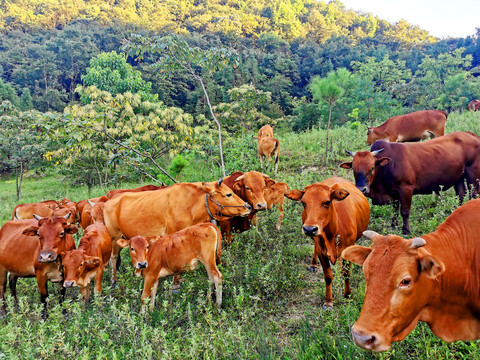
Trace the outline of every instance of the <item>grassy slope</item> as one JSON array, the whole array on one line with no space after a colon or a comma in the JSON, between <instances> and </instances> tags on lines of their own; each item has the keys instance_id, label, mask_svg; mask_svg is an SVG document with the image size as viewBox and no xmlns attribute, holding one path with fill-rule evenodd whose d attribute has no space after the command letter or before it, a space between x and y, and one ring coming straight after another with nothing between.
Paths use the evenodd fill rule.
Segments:
<instances>
[{"instance_id":1,"label":"grassy slope","mask_svg":"<svg viewBox=\"0 0 480 360\"><path fill-rule=\"evenodd\" d=\"M347 301L342 299L343 287L339 274L339 264L334 266L334 287L335 307L330 311L322 311L324 289L322 272L312 274L307 271L313 247L310 240L301 234L301 206L290 201L281 232L274 231L278 211L262 214L259 227L237 236L231 246L223 251L221 270L224 276L224 303L220 310L206 301L207 278L203 268L185 276L181 294L172 296L167 293L171 282L167 279L157 297L156 308L151 314L141 313L139 299L142 281L134 276L125 251L118 289L112 290L109 286L110 270L106 271L103 296L97 296L89 308L83 309L77 289L67 291L68 299L62 306L58 306L58 285L50 283L50 317L46 322L40 319L41 308L34 279L22 279L18 282L19 308L0 321L0 357L13 358L122 358L132 357L177 359L196 358L286 358L309 359L327 358L342 359L387 358L401 359L452 358L480 358L479 342L446 344L434 336L425 324L420 324L403 342L395 344L392 350L382 355L374 355L357 348L351 341L349 329L358 316L363 301L364 283L360 268L353 266L352 284L353 298ZM302 134L286 134L279 137L282 144L279 172L274 178L288 183L293 189L336 175L353 180L351 172L339 168L338 163L347 160L344 150L365 150L366 128L353 129L345 126L332 132L333 141L332 160L324 161L324 132L314 131ZM458 202L450 189L440 196L418 196L414 198L411 216L412 237L432 231L450 214ZM88 197L86 189L70 187L59 178L27 179L24 186L22 203L66 196L76 201ZM260 170L255 154L255 144L246 138L227 150L227 163L232 170ZM15 203L15 181L2 181L0 185L0 223L8 221ZM470 130L480 134L480 114L452 114L448 121L448 132L456 130ZM372 208L370 229L383 233L392 232L390 225L392 210L390 206ZM182 180L198 180L195 169L202 164L193 164ZM91 196L101 195L107 189L95 189ZM11 296L7 296L7 303L12 310ZM360 243L368 244L367 240L361 238ZM204 167L200 173L207 173Z\"/></svg>"}]
</instances>

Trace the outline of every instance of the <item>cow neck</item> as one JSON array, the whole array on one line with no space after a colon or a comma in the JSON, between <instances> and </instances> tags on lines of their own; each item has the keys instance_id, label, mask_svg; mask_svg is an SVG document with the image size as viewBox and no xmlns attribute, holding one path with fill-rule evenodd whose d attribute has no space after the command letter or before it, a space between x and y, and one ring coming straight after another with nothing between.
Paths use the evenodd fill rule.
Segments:
<instances>
[{"instance_id":1,"label":"cow neck","mask_svg":"<svg viewBox=\"0 0 480 360\"><path fill-rule=\"evenodd\" d=\"M205 193L205 204L207 213L210 217L210 222L217 226L218 226L218 222L219 220L214 218L214 217L209 207L208 200L209 197L208 194ZM216 203L211 197L210 198L214 203Z\"/></svg>"},{"instance_id":2,"label":"cow neck","mask_svg":"<svg viewBox=\"0 0 480 360\"><path fill-rule=\"evenodd\" d=\"M249 205L246 201L245 205L224 205L217 202L210 196L207 194L205 194L205 203L207 212L211 219L212 220L209 221L218 226L218 221L222 221L223 217L225 216L222 212L224 208L229 207L240 207L247 208L247 210ZM218 208L217 213L216 212L217 219L215 219L211 211L210 210L208 202L209 198ZM232 216L227 216L225 217L229 218ZM220 219L217 218L220 217Z\"/></svg>"}]
</instances>

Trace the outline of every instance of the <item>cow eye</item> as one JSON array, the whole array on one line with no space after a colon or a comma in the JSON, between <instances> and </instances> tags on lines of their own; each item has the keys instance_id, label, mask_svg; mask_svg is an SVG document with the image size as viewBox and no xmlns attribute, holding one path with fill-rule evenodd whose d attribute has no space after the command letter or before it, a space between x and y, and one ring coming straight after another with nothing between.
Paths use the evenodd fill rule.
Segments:
<instances>
[{"instance_id":1,"label":"cow eye","mask_svg":"<svg viewBox=\"0 0 480 360\"><path fill-rule=\"evenodd\" d=\"M328 207L330 205L331 201L327 201L322 204L326 207Z\"/></svg>"},{"instance_id":2,"label":"cow eye","mask_svg":"<svg viewBox=\"0 0 480 360\"><path fill-rule=\"evenodd\" d=\"M402 279L399 285L399 288L405 288L410 286L411 282L411 278L407 277L407 278Z\"/></svg>"},{"instance_id":3,"label":"cow eye","mask_svg":"<svg viewBox=\"0 0 480 360\"><path fill-rule=\"evenodd\" d=\"M133 247L130 247L131 252L134 252L135 251Z\"/></svg>"},{"instance_id":4,"label":"cow eye","mask_svg":"<svg viewBox=\"0 0 480 360\"><path fill-rule=\"evenodd\" d=\"M227 192L226 197L231 197L234 195L232 193L228 193Z\"/></svg>"},{"instance_id":5,"label":"cow eye","mask_svg":"<svg viewBox=\"0 0 480 360\"><path fill-rule=\"evenodd\" d=\"M84 264L83 261L79 266L80 269Z\"/></svg>"},{"instance_id":6,"label":"cow eye","mask_svg":"<svg viewBox=\"0 0 480 360\"><path fill-rule=\"evenodd\" d=\"M252 190L248 187L245 187L246 190Z\"/></svg>"},{"instance_id":7,"label":"cow eye","mask_svg":"<svg viewBox=\"0 0 480 360\"><path fill-rule=\"evenodd\" d=\"M64 236L65 232L63 230L60 234L60 236Z\"/></svg>"}]
</instances>

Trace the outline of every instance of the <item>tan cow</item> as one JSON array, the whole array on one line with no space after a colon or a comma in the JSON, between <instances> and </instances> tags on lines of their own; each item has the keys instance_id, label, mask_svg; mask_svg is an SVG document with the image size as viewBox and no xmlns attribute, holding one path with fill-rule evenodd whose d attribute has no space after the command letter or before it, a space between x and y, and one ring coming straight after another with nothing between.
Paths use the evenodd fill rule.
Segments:
<instances>
[{"instance_id":1,"label":"tan cow","mask_svg":"<svg viewBox=\"0 0 480 360\"><path fill-rule=\"evenodd\" d=\"M439 110L425 110L413 112L408 114L395 116L387 120L381 125L377 127L369 127L367 133L367 144L371 145L378 140L383 140L391 142L413 142L431 138L439 137L444 135L447 118L447 113Z\"/></svg>"},{"instance_id":2,"label":"tan cow","mask_svg":"<svg viewBox=\"0 0 480 360\"><path fill-rule=\"evenodd\" d=\"M284 195L293 200L302 202L304 209L302 213L303 233L313 239L315 248L311 266L312 270L316 269L318 256L323 269L326 288L324 303L324 308L333 307L332 282L334 277L329 263L335 264L343 249L353 244L362 236L362 232L368 227L370 212L368 201L362 193L352 183L342 178L334 177L308 186L303 190L290 190ZM345 287L344 296L348 297L351 292L349 279L350 271L350 264L348 263L343 266L342 272L345 280Z\"/></svg>"},{"instance_id":3,"label":"tan cow","mask_svg":"<svg viewBox=\"0 0 480 360\"><path fill-rule=\"evenodd\" d=\"M222 275L216 265L220 263L221 249L221 236L219 228L210 223L198 224L164 237L156 236L147 237L141 236L135 236L128 240L122 239L117 242L122 247L129 247L132 262L136 275L144 277L144 286L141 299L143 305L146 298L150 297L150 311L154 309L155 298L159 279L168 276L181 274L189 270L194 270L199 262L203 264L208 274L210 285L207 298L211 298L212 283L215 284L216 294L216 303L219 307L222 302Z\"/></svg>"},{"instance_id":4,"label":"tan cow","mask_svg":"<svg viewBox=\"0 0 480 360\"><path fill-rule=\"evenodd\" d=\"M259 129L258 134L254 139L260 139L264 137L272 137L273 139L273 131L272 127L268 124L266 124Z\"/></svg>"},{"instance_id":5,"label":"tan cow","mask_svg":"<svg viewBox=\"0 0 480 360\"><path fill-rule=\"evenodd\" d=\"M414 329L418 321L426 322L435 335L448 342L460 340L468 341L480 338L480 244L479 240L480 228L480 199L474 199L458 208L432 233L408 240L395 235L382 236L372 231L365 231L365 235L372 239L372 247L353 246L343 250L342 257L363 267L366 284L366 292L360 316L352 328L353 341L360 347L378 352L388 350L392 342L401 341Z\"/></svg>"},{"instance_id":6,"label":"tan cow","mask_svg":"<svg viewBox=\"0 0 480 360\"><path fill-rule=\"evenodd\" d=\"M277 139L267 136L258 139L258 152L260 159L262 170L263 168L263 162L264 158L268 158L268 161L271 161L273 155L275 165L274 172L276 173L278 169L279 155L280 143Z\"/></svg>"},{"instance_id":7,"label":"tan cow","mask_svg":"<svg viewBox=\"0 0 480 360\"><path fill-rule=\"evenodd\" d=\"M279 231L284 217L284 209L283 207L285 195L289 190L288 184L284 183L279 183L273 181L273 183L268 183L264 191L264 195L267 202L267 209L271 210L273 206L278 205L279 213L279 218L276 225L276 230ZM287 202L288 204L288 197Z\"/></svg>"},{"instance_id":8,"label":"tan cow","mask_svg":"<svg viewBox=\"0 0 480 360\"><path fill-rule=\"evenodd\" d=\"M131 193L126 193L105 203L104 211L105 223L113 242L112 264L113 272L112 281L116 282L116 261L120 249L116 243L122 237L129 239L135 235L150 236L162 236L170 234L196 224L214 220L218 221L232 216L247 216L252 209L250 205L241 199L220 180L219 182L203 183L178 183L159 191L151 191Z\"/></svg>"},{"instance_id":9,"label":"tan cow","mask_svg":"<svg viewBox=\"0 0 480 360\"><path fill-rule=\"evenodd\" d=\"M101 196L95 198L87 199L79 201L76 205L78 221L81 228L86 229L89 225L93 224L93 221L90 214L91 214L92 207L91 203L95 204L96 203L103 203L109 200L109 198L105 196Z\"/></svg>"},{"instance_id":10,"label":"tan cow","mask_svg":"<svg viewBox=\"0 0 480 360\"><path fill-rule=\"evenodd\" d=\"M65 288L78 286L86 304L90 299L90 290L89 285L92 278L96 279L95 280L94 294L102 293L102 286L103 268L108 264L112 251L112 243L106 227L102 224L92 224L87 227L81 239L77 249L62 252L61 256L64 269L64 278L63 285Z\"/></svg>"},{"instance_id":11,"label":"tan cow","mask_svg":"<svg viewBox=\"0 0 480 360\"><path fill-rule=\"evenodd\" d=\"M150 191L163 189L167 187L166 185L162 183L163 184L158 186L154 185L146 185L141 187L130 189L117 189L111 190L107 192L106 196L109 200L124 193L129 192L137 192Z\"/></svg>"}]
</instances>

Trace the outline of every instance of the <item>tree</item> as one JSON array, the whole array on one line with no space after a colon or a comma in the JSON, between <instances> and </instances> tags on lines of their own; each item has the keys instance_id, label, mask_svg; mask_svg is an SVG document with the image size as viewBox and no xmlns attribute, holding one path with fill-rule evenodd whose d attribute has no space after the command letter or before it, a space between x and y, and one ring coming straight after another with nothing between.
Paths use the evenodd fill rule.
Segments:
<instances>
[{"instance_id":1,"label":"tree","mask_svg":"<svg viewBox=\"0 0 480 360\"><path fill-rule=\"evenodd\" d=\"M154 102L158 100L158 95L151 93L151 83L144 81L140 72L127 63L125 55L118 54L114 51L100 54L90 60L90 65L86 70L86 74L81 77L85 86L95 86L100 90L106 91L113 95L129 92L133 94L137 93L141 95L143 101L147 101ZM85 98L87 93L83 93L82 101L87 102L91 99Z\"/></svg>"},{"instance_id":2,"label":"tree","mask_svg":"<svg viewBox=\"0 0 480 360\"><path fill-rule=\"evenodd\" d=\"M33 101L31 95L30 89L28 88L24 88L22 91L22 93L19 100L19 106L20 110L24 111L31 110L33 107Z\"/></svg>"},{"instance_id":3,"label":"tree","mask_svg":"<svg viewBox=\"0 0 480 360\"><path fill-rule=\"evenodd\" d=\"M310 88L313 95L313 99L317 101L324 101L328 103L329 107L329 113L326 136L326 148L325 155L327 158L328 154L329 131L331 122L332 108L345 91L343 87L347 82L351 72L343 68L337 71L328 73L326 78L317 77L313 79Z\"/></svg>"},{"instance_id":4,"label":"tree","mask_svg":"<svg viewBox=\"0 0 480 360\"><path fill-rule=\"evenodd\" d=\"M159 37L147 38L140 35L135 35L125 49L128 49L130 54L135 56L141 60L147 52L151 56L156 56L155 62L153 66L166 76L171 76L172 72L182 71L186 73L200 84L211 116L215 123L218 131L220 159L223 176L226 177L223 150L221 126L214 112L207 89L205 80L211 77L213 74L229 64L236 65L237 61L236 55L230 49L213 47L207 50L204 50L195 46L191 46L178 35L170 35L163 37Z\"/></svg>"},{"instance_id":5,"label":"tree","mask_svg":"<svg viewBox=\"0 0 480 360\"><path fill-rule=\"evenodd\" d=\"M2 168L14 170L16 175L16 184L17 202L21 197L21 189L24 174L32 165L40 161L45 148L45 140L43 134L40 130L42 114L36 111L20 112L8 101L3 101L0 105L0 148L1 160L0 164Z\"/></svg>"}]
</instances>

